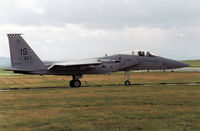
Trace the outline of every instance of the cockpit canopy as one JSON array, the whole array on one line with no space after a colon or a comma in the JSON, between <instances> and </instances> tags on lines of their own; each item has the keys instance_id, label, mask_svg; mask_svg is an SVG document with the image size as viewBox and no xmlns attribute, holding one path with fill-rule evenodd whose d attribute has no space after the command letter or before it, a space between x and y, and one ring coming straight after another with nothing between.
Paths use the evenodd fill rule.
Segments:
<instances>
[{"instance_id":1,"label":"cockpit canopy","mask_svg":"<svg viewBox=\"0 0 200 131\"><path fill-rule=\"evenodd\" d=\"M150 51L136 50L132 51L124 52L120 53L121 54L130 55L139 56L154 57L157 56L155 54L150 52Z\"/></svg>"}]
</instances>

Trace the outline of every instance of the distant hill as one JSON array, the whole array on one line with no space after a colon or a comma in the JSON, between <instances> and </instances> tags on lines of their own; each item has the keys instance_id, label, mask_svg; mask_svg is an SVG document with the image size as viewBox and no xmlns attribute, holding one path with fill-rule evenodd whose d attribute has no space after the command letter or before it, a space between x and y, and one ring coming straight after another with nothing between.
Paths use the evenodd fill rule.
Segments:
<instances>
[{"instance_id":1,"label":"distant hill","mask_svg":"<svg viewBox=\"0 0 200 131\"><path fill-rule=\"evenodd\" d=\"M200 60L185 60L182 62L189 64L190 66L191 67L196 68L200 67Z\"/></svg>"},{"instance_id":2,"label":"distant hill","mask_svg":"<svg viewBox=\"0 0 200 131\"><path fill-rule=\"evenodd\" d=\"M10 59L11 58L4 57L0 57L0 67L10 67L11 66Z\"/></svg>"}]
</instances>

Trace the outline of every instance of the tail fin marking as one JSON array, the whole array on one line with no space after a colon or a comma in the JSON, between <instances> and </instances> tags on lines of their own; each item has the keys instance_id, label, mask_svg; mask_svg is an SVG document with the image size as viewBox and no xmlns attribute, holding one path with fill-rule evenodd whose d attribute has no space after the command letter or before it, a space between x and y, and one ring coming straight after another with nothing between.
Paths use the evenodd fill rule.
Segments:
<instances>
[{"instance_id":1,"label":"tail fin marking","mask_svg":"<svg viewBox=\"0 0 200 131\"><path fill-rule=\"evenodd\" d=\"M8 34L9 44L10 50L11 62L12 68L21 69L30 69L34 70L40 69L45 67L45 66L38 56L35 53L31 48L21 36L21 34Z\"/></svg>"}]
</instances>

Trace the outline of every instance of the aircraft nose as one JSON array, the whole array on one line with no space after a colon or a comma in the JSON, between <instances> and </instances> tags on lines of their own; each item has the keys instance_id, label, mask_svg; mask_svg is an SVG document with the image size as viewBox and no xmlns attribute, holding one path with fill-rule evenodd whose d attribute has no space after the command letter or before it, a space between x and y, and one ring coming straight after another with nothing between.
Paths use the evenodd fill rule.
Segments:
<instances>
[{"instance_id":1,"label":"aircraft nose","mask_svg":"<svg viewBox=\"0 0 200 131\"><path fill-rule=\"evenodd\" d=\"M168 64L169 68L175 68L173 69L178 68L182 68L190 66L190 65L187 64L179 61L173 61L175 60L171 61L169 65Z\"/></svg>"},{"instance_id":2,"label":"aircraft nose","mask_svg":"<svg viewBox=\"0 0 200 131\"><path fill-rule=\"evenodd\" d=\"M190 66L191 65L181 62L179 62L177 66L179 66L179 68L182 68Z\"/></svg>"},{"instance_id":3,"label":"aircraft nose","mask_svg":"<svg viewBox=\"0 0 200 131\"><path fill-rule=\"evenodd\" d=\"M164 58L160 57L161 61L162 60L164 68L167 69L173 69L182 68L190 66L190 65L187 64L180 61L178 61L171 59Z\"/></svg>"}]
</instances>

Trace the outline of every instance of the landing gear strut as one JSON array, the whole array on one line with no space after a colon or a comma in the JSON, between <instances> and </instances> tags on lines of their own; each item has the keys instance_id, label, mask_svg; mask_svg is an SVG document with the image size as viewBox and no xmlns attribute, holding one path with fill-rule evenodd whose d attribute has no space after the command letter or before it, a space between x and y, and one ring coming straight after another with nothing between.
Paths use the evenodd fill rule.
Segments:
<instances>
[{"instance_id":1,"label":"landing gear strut","mask_svg":"<svg viewBox=\"0 0 200 131\"><path fill-rule=\"evenodd\" d=\"M125 76L124 74L125 82L125 86L129 86L131 84L130 81L130 76L129 71L125 71Z\"/></svg>"},{"instance_id":2,"label":"landing gear strut","mask_svg":"<svg viewBox=\"0 0 200 131\"><path fill-rule=\"evenodd\" d=\"M77 87L81 87L81 81L78 79L82 78L82 75L78 76L73 75L73 77L72 75L73 80L71 80L69 84L70 86L70 87L74 88Z\"/></svg>"}]
</instances>

